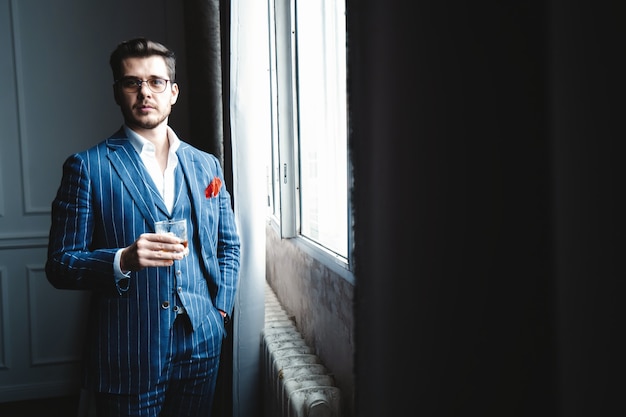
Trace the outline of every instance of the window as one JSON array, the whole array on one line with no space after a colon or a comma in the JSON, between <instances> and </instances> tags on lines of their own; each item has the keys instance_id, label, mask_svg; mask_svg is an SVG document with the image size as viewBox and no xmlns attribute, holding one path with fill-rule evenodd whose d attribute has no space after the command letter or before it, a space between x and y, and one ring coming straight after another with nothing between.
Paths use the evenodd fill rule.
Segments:
<instances>
[{"instance_id":1,"label":"window","mask_svg":"<svg viewBox=\"0 0 626 417\"><path fill-rule=\"evenodd\" d=\"M347 147L346 43L345 2L332 0L269 0L272 107L272 141L271 170L268 169L268 204L272 218L279 225L282 237L299 237L348 263L350 255L349 165Z\"/></svg>"}]
</instances>

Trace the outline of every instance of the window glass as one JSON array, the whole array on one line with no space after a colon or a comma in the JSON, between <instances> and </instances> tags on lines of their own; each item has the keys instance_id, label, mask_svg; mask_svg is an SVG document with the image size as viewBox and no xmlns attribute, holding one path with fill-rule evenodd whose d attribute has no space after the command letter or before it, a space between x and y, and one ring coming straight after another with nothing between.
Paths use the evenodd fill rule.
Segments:
<instances>
[{"instance_id":1,"label":"window glass","mask_svg":"<svg viewBox=\"0 0 626 417\"><path fill-rule=\"evenodd\" d=\"M345 3L341 1L327 0L307 0L297 2L295 10L296 22L295 38L296 44L297 127L298 131L300 234L344 257L348 257L348 164L347 147Z\"/></svg>"}]
</instances>

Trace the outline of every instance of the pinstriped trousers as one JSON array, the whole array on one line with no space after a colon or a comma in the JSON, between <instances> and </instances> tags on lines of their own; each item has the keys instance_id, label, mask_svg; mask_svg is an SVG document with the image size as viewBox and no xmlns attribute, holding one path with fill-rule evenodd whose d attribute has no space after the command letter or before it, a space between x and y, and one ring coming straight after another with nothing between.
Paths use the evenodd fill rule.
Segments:
<instances>
[{"instance_id":1,"label":"pinstriped trousers","mask_svg":"<svg viewBox=\"0 0 626 417\"><path fill-rule=\"evenodd\" d=\"M220 355L209 357L206 353L205 345L195 346L192 342L192 327L187 314L181 314L176 319L171 331L171 341L164 371L157 385L150 391L136 395L125 395L102 393L95 393L95 402L98 417L210 417L219 364Z\"/></svg>"}]
</instances>

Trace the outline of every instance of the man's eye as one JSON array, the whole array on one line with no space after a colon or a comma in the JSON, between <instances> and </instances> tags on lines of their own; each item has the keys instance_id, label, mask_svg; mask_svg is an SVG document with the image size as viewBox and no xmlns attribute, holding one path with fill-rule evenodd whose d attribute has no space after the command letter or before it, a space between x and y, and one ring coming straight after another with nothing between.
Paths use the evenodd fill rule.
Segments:
<instances>
[{"instance_id":1,"label":"man's eye","mask_svg":"<svg viewBox=\"0 0 626 417\"><path fill-rule=\"evenodd\" d=\"M137 79L126 79L122 80L122 86L124 87L131 88L136 87L139 85L141 85L141 81Z\"/></svg>"}]
</instances>

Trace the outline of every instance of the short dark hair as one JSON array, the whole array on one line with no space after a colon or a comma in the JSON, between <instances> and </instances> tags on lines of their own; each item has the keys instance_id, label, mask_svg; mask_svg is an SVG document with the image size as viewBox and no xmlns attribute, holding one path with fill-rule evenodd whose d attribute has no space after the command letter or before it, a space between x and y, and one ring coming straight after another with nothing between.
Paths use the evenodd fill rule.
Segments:
<instances>
[{"instance_id":1,"label":"short dark hair","mask_svg":"<svg viewBox=\"0 0 626 417\"><path fill-rule=\"evenodd\" d=\"M139 58L155 56L162 56L165 61L171 82L175 82L175 74L176 58L174 52L162 44L141 37L121 42L111 54L109 62L113 73L113 78L116 82L122 75L122 61L128 58Z\"/></svg>"}]
</instances>

